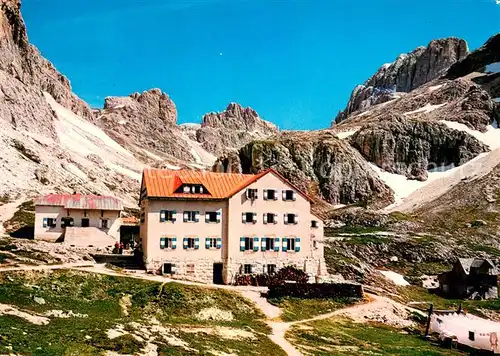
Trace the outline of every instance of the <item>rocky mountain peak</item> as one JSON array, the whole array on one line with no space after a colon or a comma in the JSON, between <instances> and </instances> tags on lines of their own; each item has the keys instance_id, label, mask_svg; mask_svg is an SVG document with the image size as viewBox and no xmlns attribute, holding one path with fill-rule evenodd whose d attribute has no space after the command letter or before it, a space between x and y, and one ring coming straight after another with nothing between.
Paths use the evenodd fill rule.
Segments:
<instances>
[{"instance_id":1,"label":"rocky mountain peak","mask_svg":"<svg viewBox=\"0 0 500 356\"><path fill-rule=\"evenodd\" d=\"M54 66L47 60L41 56L37 48L29 43L25 24L20 11L21 5L20 0L0 0L0 69L18 80L24 84L36 86L43 91L47 92L60 104L86 119L93 120L93 115L89 106L75 95L72 92L70 83L68 79L56 70ZM24 119L20 117L20 122Z\"/></svg>"},{"instance_id":2,"label":"rocky mountain peak","mask_svg":"<svg viewBox=\"0 0 500 356\"><path fill-rule=\"evenodd\" d=\"M488 39L488 41L481 47L473 52L462 61L455 64L450 68L447 74L447 78L453 79L464 76L473 72L482 72L485 66L494 63L500 62L500 33L497 34Z\"/></svg>"},{"instance_id":3,"label":"rocky mountain peak","mask_svg":"<svg viewBox=\"0 0 500 356\"><path fill-rule=\"evenodd\" d=\"M202 127L223 128L237 130L258 131L267 134L273 134L277 132L277 129L275 125L267 121L261 119L256 111L250 107L244 107L237 103L232 102L228 105L225 111L216 113L212 112L205 115L202 120Z\"/></svg>"},{"instance_id":4,"label":"rocky mountain peak","mask_svg":"<svg viewBox=\"0 0 500 356\"><path fill-rule=\"evenodd\" d=\"M445 74L452 65L465 58L468 54L468 47L466 41L453 37L431 41L427 47L419 47L411 52L401 55L392 63L385 64L379 68L377 72L362 85L357 86L353 91L349 101L345 110L340 112L333 123L338 123L344 120L347 116L356 111L366 109L371 106L392 100L396 92L409 92L419 87L428 82L438 78Z\"/></svg>"},{"instance_id":5,"label":"rocky mountain peak","mask_svg":"<svg viewBox=\"0 0 500 356\"><path fill-rule=\"evenodd\" d=\"M142 93L134 93L126 97L109 97L105 98L104 109L109 110L140 111L142 116L158 119L173 125L177 124L177 112L175 104L168 95L157 88L153 88Z\"/></svg>"}]
</instances>

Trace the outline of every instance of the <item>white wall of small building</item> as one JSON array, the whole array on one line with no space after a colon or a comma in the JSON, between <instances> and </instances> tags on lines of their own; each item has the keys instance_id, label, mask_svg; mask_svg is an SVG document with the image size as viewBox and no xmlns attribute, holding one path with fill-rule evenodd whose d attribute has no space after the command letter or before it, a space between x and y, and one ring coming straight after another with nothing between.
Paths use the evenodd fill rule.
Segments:
<instances>
[{"instance_id":1,"label":"white wall of small building","mask_svg":"<svg viewBox=\"0 0 500 356\"><path fill-rule=\"evenodd\" d=\"M107 210L88 210L66 209L61 206L41 206L37 205L35 208L35 239L39 239L51 241L56 241L62 234L64 230L62 227L62 219L66 217L71 217L74 221L74 227L81 227L83 218L89 218L89 227L101 228L100 221L104 219L108 221L108 229L103 229L107 234L118 240L120 236L120 229L121 223L119 211ZM44 218L49 218L56 219L56 226L52 227L48 226L44 227Z\"/></svg>"}]
</instances>

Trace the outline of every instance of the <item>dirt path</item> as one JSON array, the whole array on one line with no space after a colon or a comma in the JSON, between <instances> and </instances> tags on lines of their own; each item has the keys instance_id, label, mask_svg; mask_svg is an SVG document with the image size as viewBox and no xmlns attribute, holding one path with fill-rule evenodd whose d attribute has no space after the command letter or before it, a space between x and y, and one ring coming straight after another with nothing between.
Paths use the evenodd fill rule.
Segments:
<instances>
[{"instance_id":1,"label":"dirt path","mask_svg":"<svg viewBox=\"0 0 500 356\"><path fill-rule=\"evenodd\" d=\"M294 325L303 324L336 316L344 316L352 319L358 322L376 321L383 320L390 325L399 326L405 326L402 322L404 319L405 313L409 308L384 297L368 294L368 301L365 303L345 308L308 319L291 322L281 322L276 320L281 314L281 310L277 307L269 303L261 294L267 288L259 287L246 287L219 285L210 285L206 284L172 279L161 276L147 274L143 271L137 271L134 273L125 273L109 270L101 264L89 264L68 263L57 265L27 266L0 268L0 272L5 271L21 271L40 270L63 269L71 269L108 275L148 280L164 283L169 283L174 282L186 285L200 286L206 288L213 288L230 290L239 292L244 297L254 302L257 307L267 316L267 324L271 327L272 332L269 338L286 352L290 356L298 356L302 355L285 337L286 332Z\"/></svg>"}]
</instances>

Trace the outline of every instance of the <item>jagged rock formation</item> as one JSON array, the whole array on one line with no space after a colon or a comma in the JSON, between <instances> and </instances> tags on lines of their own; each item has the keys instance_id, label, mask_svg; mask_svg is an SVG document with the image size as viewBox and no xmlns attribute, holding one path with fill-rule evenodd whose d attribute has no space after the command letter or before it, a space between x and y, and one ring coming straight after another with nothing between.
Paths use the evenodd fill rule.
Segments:
<instances>
[{"instance_id":1,"label":"jagged rock formation","mask_svg":"<svg viewBox=\"0 0 500 356\"><path fill-rule=\"evenodd\" d=\"M427 180L427 170L442 167L459 166L469 161L480 153L487 152L488 148L475 138L465 132L453 130L442 123L413 120L400 116L389 116L378 122L368 124L355 133L350 139L350 143L369 161L374 163L387 172L405 175L410 179Z\"/></svg>"},{"instance_id":2,"label":"jagged rock formation","mask_svg":"<svg viewBox=\"0 0 500 356\"><path fill-rule=\"evenodd\" d=\"M20 12L20 0L1 0L0 5L0 69L23 84L35 86L51 94L58 103L71 110L75 113L89 120L93 118L92 113L88 105L72 93L70 83L68 79L57 71L51 63L41 56L38 50L34 46L29 43L26 30L25 25ZM18 123L23 120L22 115L14 115ZM2 84L9 87L9 83L2 82Z\"/></svg>"},{"instance_id":3,"label":"jagged rock formation","mask_svg":"<svg viewBox=\"0 0 500 356\"><path fill-rule=\"evenodd\" d=\"M130 204L134 201L138 184L137 177L142 164L92 124L93 116L87 104L72 93L69 81L41 56L36 48L29 44L25 26L20 11L20 0L0 0L0 175L2 179L0 194L5 194L13 199L23 196L33 196L49 192L75 192L118 195Z\"/></svg>"},{"instance_id":4,"label":"jagged rock formation","mask_svg":"<svg viewBox=\"0 0 500 356\"><path fill-rule=\"evenodd\" d=\"M334 123L338 123L344 120L352 113L393 99L396 93L402 92L406 93L411 91L430 81L440 77L455 63L466 57L468 53L467 43L463 40L455 38L449 38L431 41L427 47L420 47L409 53L400 55L395 62L383 65L375 74L362 85L356 87L352 93L349 101L345 110L339 113Z\"/></svg>"},{"instance_id":5,"label":"jagged rock formation","mask_svg":"<svg viewBox=\"0 0 500 356\"><path fill-rule=\"evenodd\" d=\"M230 103L227 107L225 111L217 113L209 113L204 116L200 127L196 132L197 141L201 144L204 149L216 155L220 155L229 150L234 150L253 140L268 137L278 132L277 127L273 124L260 118L256 111L249 107L244 108L240 105L235 103Z\"/></svg>"},{"instance_id":6,"label":"jagged rock formation","mask_svg":"<svg viewBox=\"0 0 500 356\"><path fill-rule=\"evenodd\" d=\"M274 168L299 187L317 199L322 199L331 204L347 204L361 202L378 206L385 206L393 201L392 192L379 178L358 152L344 142L336 138L332 133L324 131L315 131L311 132L284 132L267 140L254 141L241 148L237 153L231 153L219 159L214 168L227 171L247 173L256 173L268 168Z\"/></svg>"},{"instance_id":7,"label":"jagged rock formation","mask_svg":"<svg viewBox=\"0 0 500 356\"><path fill-rule=\"evenodd\" d=\"M485 66L492 63L500 62L500 32L490 38L482 47L474 51L463 60L450 67L446 75L447 78L454 79L465 76L473 72L484 72Z\"/></svg>"},{"instance_id":8,"label":"jagged rock formation","mask_svg":"<svg viewBox=\"0 0 500 356\"><path fill-rule=\"evenodd\" d=\"M174 103L167 94L158 89L151 89L141 94L134 93L127 97L109 97L105 99L104 109L96 112L96 123L101 127L115 140L142 158L155 160L154 156L158 156L160 160L179 160L188 162L195 161L189 145L184 139L182 131L177 125L177 111Z\"/></svg>"}]
</instances>

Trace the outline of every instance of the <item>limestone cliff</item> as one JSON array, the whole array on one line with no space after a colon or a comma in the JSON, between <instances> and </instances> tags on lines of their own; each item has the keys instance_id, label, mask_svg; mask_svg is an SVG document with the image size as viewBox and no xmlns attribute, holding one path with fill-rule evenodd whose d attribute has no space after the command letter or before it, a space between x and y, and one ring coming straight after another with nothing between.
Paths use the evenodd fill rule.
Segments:
<instances>
[{"instance_id":1,"label":"limestone cliff","mask_svg":"<svg viewBox=\"0 0 500 356\"><path fill-rule=\"evenodd\" d=\"M214 169L236 172L249 173L255 173L271 167L278 171L293 183L308 193L317 200L322 199L333 205L357 203L361 202L378 206L385 206L392 202L393 198L391 190L384 184L359 153L348 144L335 137L332 133L325 131L315 131L311 132L284 132L266 140L254 141L241 148L238 152L229 154L219 159Z\"/></svg>"},{"instance_id":2,"label":"limestone cliff","mask_svg":"<svg viewBox=\"0 0 500 356\"><path fill-rule=\"evenodd\" d=\"M356 111L365 109L373 105L379 104L391 100L398 92L409 92L432 80L439 78L454 64L467 56L468 52L467 43L463 40L455 38L447 38L445 39L435 40L431 41L427 47L420 47L409 53L400 55L393 63L385 64L369 79L362 85L357 86L353 91L347 105L346 109L339 113L334 122L338 123L345 119L352 113Z\"/></svg>"}]
</instances>

